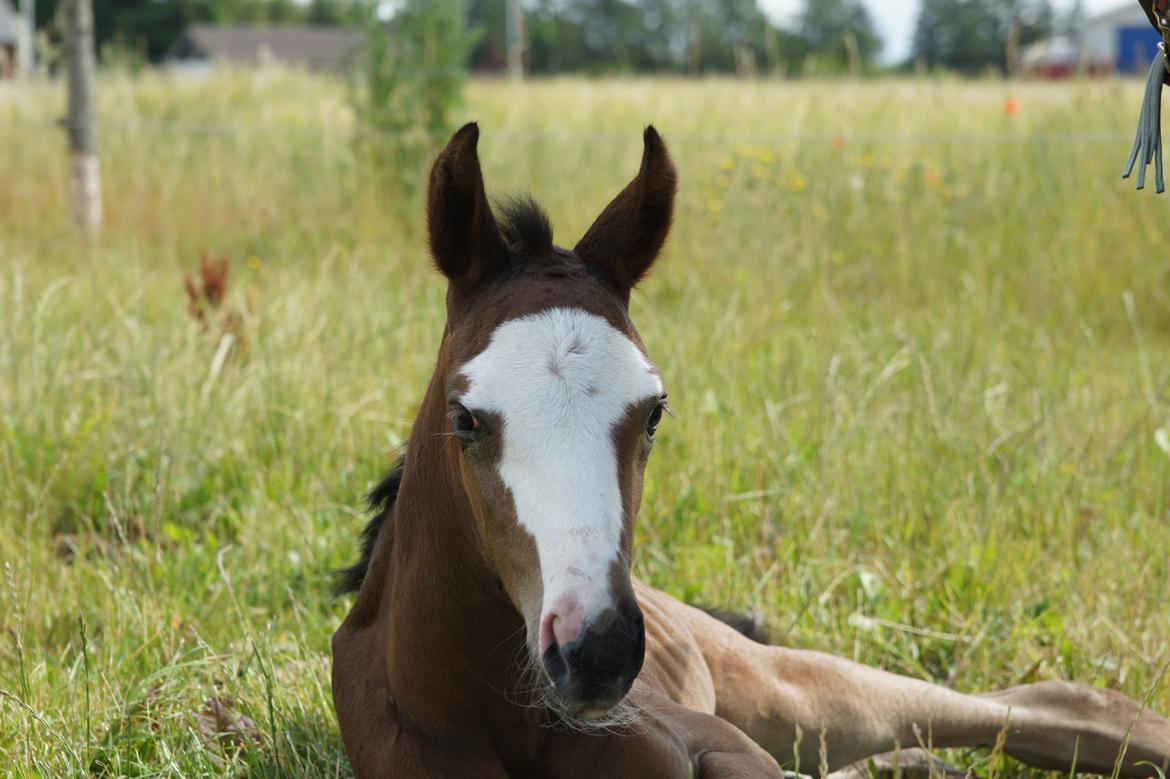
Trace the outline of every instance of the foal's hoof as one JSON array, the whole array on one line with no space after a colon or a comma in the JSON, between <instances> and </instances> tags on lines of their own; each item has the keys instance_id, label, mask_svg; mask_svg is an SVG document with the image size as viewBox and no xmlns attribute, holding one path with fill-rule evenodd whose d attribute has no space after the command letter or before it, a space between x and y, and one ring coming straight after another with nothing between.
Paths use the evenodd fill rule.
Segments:
<instances>
[{"instance_id":1,"label":"foal's hoof","mask_svg":"<svg viewBox=\"0 0 1170 779\"><path fill-rule=\"evenodd\" d=\"M1170 765L1170 723L1158 714L1119 692L1060 681L1046 681L982 695L1010 706L1012 725L1005 747L1007 753L1036 766L1065 771L1074 766L1056 764L1047 756L1053 753L1054 741L1064 745L1068 754L1077 754L1077 771L1111 775L1123 748L1124 754L1119 775L1130 777L1156 777ZM1044 725L1034 729L1031 724Z\"/></svg>"}]
</instances>

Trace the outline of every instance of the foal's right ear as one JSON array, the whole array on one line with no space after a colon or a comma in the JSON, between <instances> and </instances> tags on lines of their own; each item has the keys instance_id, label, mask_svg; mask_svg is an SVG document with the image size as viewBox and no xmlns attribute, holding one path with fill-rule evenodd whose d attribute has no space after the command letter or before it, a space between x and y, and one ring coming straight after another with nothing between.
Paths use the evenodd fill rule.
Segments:
<instances>
[{"instance_id":1,"label":"foal's right ear","mask_svg":"<svg viewBox=\"0 0 1170 779\"><path fill-rule=\"evenodd\" d=\"M477 124L472 122L459 129L435 160L430 174L427 203L427 221L431 253L437 266L455 288L469 289L505 262L508 255L486 195L477 151L479 132Z\"/></svg>"}]
</instances>

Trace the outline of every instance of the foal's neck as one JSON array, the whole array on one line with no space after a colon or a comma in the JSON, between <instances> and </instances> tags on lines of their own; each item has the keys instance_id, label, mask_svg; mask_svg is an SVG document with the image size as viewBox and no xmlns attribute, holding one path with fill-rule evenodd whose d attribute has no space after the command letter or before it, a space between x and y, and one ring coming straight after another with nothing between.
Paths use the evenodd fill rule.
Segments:
<instances>
[{"instance_id":1,"label":"foal's neck","mask_svg":"<svg viewBox=\"0 0 1170 779\"><path fill-rule=\"evenodd\" d=\"M390 693L411 718L429 730L458 734L473 720L487 714L495 720L490 727L496 739L505 731L516 747L539 739L541 712L532 707L522 679L526 635L524 621L511 602L485 554L450 437L445 434L445 390L437 377L429 388L412 431L393 523L393 548L380 614L386 621L386 671ZM517 729L533 733L527 739Z\"/></svg>"}]
</instances>

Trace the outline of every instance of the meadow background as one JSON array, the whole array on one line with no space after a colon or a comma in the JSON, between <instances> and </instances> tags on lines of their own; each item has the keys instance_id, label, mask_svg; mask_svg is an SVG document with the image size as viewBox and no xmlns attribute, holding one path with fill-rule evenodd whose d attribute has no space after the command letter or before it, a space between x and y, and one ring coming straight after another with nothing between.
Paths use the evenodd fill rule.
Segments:
<instances>
[{"instance_id":1,"label":"meadow background","mask_svg":"<svg viewBox=\"0 0 1170 779\"><path fill-rule=\"evenodd\" d=\"M992 80L762 81L568 79L471 81L455 120L478 119L486 181L495 194L527 188L549 209L559 243L571 245L638 166L641 127L652 121L665 136L682 175L675 231L655 274L633 295L633 316L669 384L677 419L665 421L648 472L634 568L641 577L686 600L760 612L778 643L824 650L969 691L1053 678L1114 687L1170 713L1170 203L1119 179L1140 102L1140 84L1114 80L1053 85ZM12 776L349 776L328 693L329 639L350 601L331 595L331 572L355 558L365 492L396 457L429 377L442 328L444 287L424 251L420 194L390 198L354 153L354 119L341 81L289 71L219 72L200 82L105 71L99 83L106 230L87 246L70 229L65 137L53 124L63 107L59 86L36 82L0 92L0 765ZM205 331L189 316L183 281L205 254L231 257L230 290ZM227 699L256 725L241 747L207 739L208 701ZM989 775L1034 773L984 752L955 756Z\"/></svg>"}]
</instances>

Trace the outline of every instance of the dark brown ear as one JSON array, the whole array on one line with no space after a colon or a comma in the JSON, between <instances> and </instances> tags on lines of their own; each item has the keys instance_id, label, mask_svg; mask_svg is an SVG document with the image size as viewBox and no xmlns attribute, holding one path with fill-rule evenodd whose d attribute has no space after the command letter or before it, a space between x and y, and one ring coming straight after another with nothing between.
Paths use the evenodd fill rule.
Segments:
<instances>
[{"instance_id":1,"label":"dark brown ear","mask_svg":"<svg viewBox=\"0 0 1170 779\"><path fill-rule=\"evenodd\" d=\"M575 247L575 251L584 261L602 267L623 291L627 292L643 278L653 263L665 241L671 225L677 181L677 174L663 141L652 125L644 131L644 151L639 173L609 204Z\"/></svg>"},{"instance_id":2,"label":"dark brown ear","mask_svg":"<svg viewBox=\"0 0 1170 779\"><path fill-rule=\"evenodd\" d=\"M458 288L469 289L507 260L507 251L486 196L477 152L478 126L473 121L458 130L434 162L429 181L427 205L427 221L431 253L440 271Z\"/></svg>"}]
</instances>

